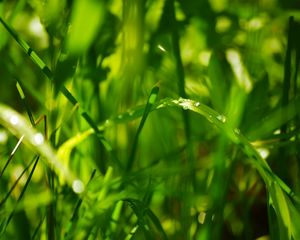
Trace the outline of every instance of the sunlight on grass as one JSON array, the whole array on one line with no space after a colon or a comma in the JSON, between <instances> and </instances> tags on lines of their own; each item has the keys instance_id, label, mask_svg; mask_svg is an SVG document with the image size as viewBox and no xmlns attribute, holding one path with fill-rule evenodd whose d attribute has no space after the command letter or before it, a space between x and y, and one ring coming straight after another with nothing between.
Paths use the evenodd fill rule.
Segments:
<instances>
[{"instance_id":1,"label":"sunlight on grass","mask_svg":"<svg viewBox=\"0 0 300 240\"><path fill-rule=\"evenodd\" d=\"M300 220L299 107L299 78L298 74L299 56L299 6L291 2L273 1L249 2L245 3L210 0L199 1L189 0L129 0L120 1L13 0L0 2L0 187L0 238L7 239L193 239L208 240L259 239L300 240Z\"/></svg>"}]
</instances>

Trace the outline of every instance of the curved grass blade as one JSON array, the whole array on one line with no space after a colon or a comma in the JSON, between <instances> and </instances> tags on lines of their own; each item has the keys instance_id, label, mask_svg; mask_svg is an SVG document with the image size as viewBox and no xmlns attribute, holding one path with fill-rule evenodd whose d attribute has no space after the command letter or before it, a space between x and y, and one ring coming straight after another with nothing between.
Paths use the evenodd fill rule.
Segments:
<instances>
[{"instance_id":1,"label":"curved grass blade","mask_svg":"<svg viewBox=\"0 0 300 240\"><path fill-rule=\"evenodd\" d=\"M240 146L247 156L254 160L252 163L259 171L262 177L267 177L272 180L278 183L286 193L290 195L295 201L300 203L300 199L296 196L295 196L291 189L274 174L271 169L268 165L262 158L253 145L243 135L238 128L234 128L228 119L223 115L214 110L202 103L188 99L178 98L180 99L174 99L166 98L156 103L152 106L151 111L168 107L179 107L185 110L189 110L199 114L206 118L211 124L217 127L234 143ZM142 117L146 106L139 106L135 108L117 116L108 119L97 127L102 130L102 131L111 126L115 124L120 124L129 122L138 118ZM93 128L86 131L81 133L80 133L66 141L62 146L66 146L68 144L72 145L74 147L93 133ZM77 138L76 144L70 144L75 139L73 138Z\"/></svg>"},{"instance_id":2,"label":"curved grass blade","mask_svg":"<svg viewBox=\"0 0 300 240\"><path fill-rule=\"evenodd\" d=\"M178 98L180 99L171 99L167 98L156 103L152 106L151 111L168 107L179 107L185 110L189 110L201 115L207 119L211 124L219 128L223 134L224 134L234 143L240 146L246 155L252 159L253 159L252 163L254 167L258 170L260 174L265 181L267 187L270 187L270 183L274 182L280 186L284 191L287 194L292 198L295 202L300 203L300 199L295 194L281 179L274 174L269 166L266 162L255 149L255 148L240 131L239 129L233 127L229 120L224 116L202 103L188 99ZM101 131L115 124L126 123L133 120L143 116L145 106L140 106L130 111L129 111L107 120L103 123L98 126ZM85 135L76 143L78 144L94 132L92 128L82 133L77 134L76 138L81 135ZM73 141L73 138L71 138L66 142Z\"/></svg>"},{"instance_id":3,"label":"curved grass blade","mask_svg":"<svg viewBox=\"0 0 300 240\"><path fill-rule=\"evenodd\" d=\"M47 164L54 167L55 171L64 177L65 180L71 185L75 178L68 168L67 168L60 162L51 146L45 141L42 134L36 130L28 123L24 117L6 105L0 104L0 124L6 128L12 133L18 137L24 138L23 142L30 147L45 159L46 159Z\"/></svg>"}]
</instances>

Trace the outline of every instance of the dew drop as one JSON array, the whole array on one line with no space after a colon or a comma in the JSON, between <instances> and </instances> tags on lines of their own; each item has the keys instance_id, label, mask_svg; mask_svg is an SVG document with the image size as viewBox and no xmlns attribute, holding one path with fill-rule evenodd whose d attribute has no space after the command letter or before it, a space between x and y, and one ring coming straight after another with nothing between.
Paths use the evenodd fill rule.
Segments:
<instances>
[{"instance_id":1,"label":"dew drop","mask_svg":"<svg viewBox=\"0 0 300 240\"><path fill-rule=\"evenodd\" d=\"M180 97L178 100L179 103L183 103L184 102L184 98Z\"/></svg>"},{"instance_id":2,"label":"dew drop","mask_svg":"<svg viewBox=\"0 0 300 240\"><path fill-rule=\"evenodd\" d=\"M240 129L236 128L234 130L235 134L239 135L240 133Z\"/></svg>"},{"instance_id":3,"label":"dew drop","mask_svg":"<svg viewBox=\"0 0 300 240\"><path fill-rule=\"evenodd\" d=\"M225 123L227 119L226 118L224 115L219 115L218 114L217 119L223 123Z\"/></svg>"},{"instance_id":4,"label":"dew drop","mask_svg":"<svg viewBox=\"0 0 300 240\"><path fill-rule=\"evenodd\" d=\"M78 194L82 193L84 190L84 185L82 181L78 179L77 179L73 181L72 186L73 191Z\"/></svg>"},{"instance_id":5,"label":"dew drop","mask_svg":"<svg viewBox=\"0 0 300 240\"><path fill-rule=\"evenodd\" d=\"M4 130L0 130L0 144L5 144L6 143L8 139L8 135L7 134Z\"/></svg>"},{"instance_id":6,"label":"dew drop","mask_svg":"<svg viewBox=\"0 0 300 240\"><path fill-rule=\"evenodd\" d=\"M182 106L184 110L188 110L188 106L186 105L182 105Z\"/></svg>"},{"instance_id":7,"label":"dew drop","mask_svg":"<svg viewBox=\"0 0 300 240\"><path fill-rule=\"evenodd\" d=\"M118 115L117 117L118 119L122 119L123 117L123 115Z\"/></svg>"},{"instance_id":8,"label":"dew drop","mask_svg":"<svg viewBox=\"0 0 300 240\"><path fill-rule=\"evenodd\" d=\"M195 107L199 107L200 106L200 102L196 102L194 105Z\"/></svg>"},{"instance_id":9,"label":"dew drop","mask_svg":"<svg viewBox=\"0 0 300 240\"><path fill-rule=\"evenodd\" d=\"M211 115L210 115L209 114L208 119L210 122L214 122L211 120L213 120L213 116Z\"/></svg>"},{"instance_id":10,"label":"dew drop","mask_svg":"<svg viewBox=\"0 0 300 240\"><path fill-rule=\"evenodd\" d=\"M10 123L13 125L17 125L19 123L19 119L18 116L14 115L13 114L10 118Z\"/></svg>"},{"instance_id":11,"label":"dew drop","mask_svg":"<svg viewBox=\"0 0 300 240\"><path fill-rule=\"evenodd\" d=\"M134 111L130 111L129 114L129 116L133 116L134 115Z\"/></svg>"},{"instance_id":12,"label":"dew drop","mask_svg":"<svg viewBox=\"0 0 300 240\"><path fill-rule=\"evenodd\" d=\"M163 46L159 44L157 47L158 47L158 50L159 48L162 52L166 52L166 50Z\"/></svg>"},{"instance_id":13,"label":"dew drop","mask_svg":"<svg viewBox=\"0 0 300 240\"><path fill-rule=\"evenodd\" d=\"M270 153L268 149L264 148L260 148L256 150L258 151L258 152L263 159L266 159L269 155Z\"/></svg>"},{"instance_id":14,"label":"dew drop","mask_svg":"<svg viewBox=\"0 0 300 240\"><path fill-rule=\"evenodd\" d=\"M204 224L206 216L206 213L204 212L200 212L198 216L198 221L200 224Z\"/></svg>"},{"instance_id":15,"label":"dew drop","mask_svg":"<svg viewBox=\"0 0 300 240\"><path fill-rule=\"evenodd\" d=\"M33 144L38 145L42 145L44 142L44 136L40 133L36 133L33 138Z\"/></svg>"}]
</instances>

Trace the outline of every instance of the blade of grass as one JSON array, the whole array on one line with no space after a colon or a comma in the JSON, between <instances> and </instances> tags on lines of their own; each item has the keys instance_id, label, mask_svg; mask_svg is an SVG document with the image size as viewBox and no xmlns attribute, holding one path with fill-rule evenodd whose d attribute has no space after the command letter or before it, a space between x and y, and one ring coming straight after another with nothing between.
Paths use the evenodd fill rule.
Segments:
<instances>
[{"instance_id":1,"label":"blade of grass","mask_svg":"<svg viewBox=\"0 0 300 240\"><path fill-rule=\"evenodd\" d=\"M40 57L33 50L24 40L20 38L14 30L0 17L0 22L21 47L27 54L31 59L41 70L46 76L49 80L53 81L53 73ZM112 152L112 148L110 144L103 136L102 132L100 131L95 123L88 113L83 109L82 108L79 103L79 106L79 107L81 111L81 115L92 128L93 128L96 135L104 146L108 152ZM62 86L60 90L65 97L74 105L77 105L79 102L77 100L68 89L64 86ZM114 158L116 157L115 155Z\"/></svg>"},{"instance_id":2,"label":"blade of grass","mask_svg":"<svg viewBox=\"0 0 300 240\"><path fill-rule=\"evenodd\" d=\"M73 213L70 219L70 225L69 225L64 237L66 239L72 239L74 237L72 232L76 229L76 225L79 219L79 210L81 206L83 201L83 197L80 197L77 202L73 211ZM92 181L95 176L96 172L96 169L94 169L87 184L85 185L88 187L90 182Z\"/></svg>"},{"instance_id":3,"label":"blade of grass","mask_svg":"<svg viewBox=\"0 0 300 240\"><path fill-rule=\"evenodd\" d=\"M13 150L10 154L10 155L7 160L2 170L1 169L0 178L3 176L4 172L10 163L13 158L15 153L19 147L23 140L24 136L25 135L22 135L15 146Z\"/></svg>"},{"instance_id":4,"label":"blade of grass","mask_svg":"<svg viewBox=\"0 0 300 240\"><path fill-rule=\"evenodd\" d=\"M129 156L125 170L126 174L130 172L134 163L135 156L137 148L138 140L141 132L145 124L147 118L150 112L153 105L155 104L159 90L159 89L157 86L153 88L150 94L146 105L144 109L144 112L134 139L130 155Z\"/></svg>"},{"instance_id":5,"label":"blade of grass","mask_svg":"<svg viewBox=\"0 0 300 240\"><path fill-rule=\"evenodd\" d=\"M34 125L35 127L35 123L33 115L28 104L27 103L25 95L22 87L21 86L20 82L18 81L17 80L16 86L21 99L23 105L26 110L30 121L33 127Z\"/></svg>"},{"instance_id":6,"label":"blade of grass","mask_svg":"<svg viewBox=\"0 0 300 240\"><path fill-rule=\"evenodd\" d=\"M40 221L35 230L32 236L31 240L32 240L36 239L37 235L40 230L43 223L46 217L46 214Z\"/></svg>"},{"instance_id":7,"label":"blade of grass","mask_svg":"<svg viewBox=\"0 0 300 240\"><path fill-rule=\"evenodd\" d=\"M30 126L24 118L18 113L6 105L0 104L0 124L7 128L10 132L19 137L23 138L25 143L42 156L47 160L46 163L54 167L55 170L63 176L67 182L71 185L75 178L69 169L64 167L60 161L57 157L54 151L50 145L45 141L41 133L40 133Z\"/></svg>"},{"instance_id":8,"label":"blade of grass","mask_svg":"<svg viewBox=\"0 0 300 240\"><path fill-rule=\"evenodd\" d=\"M273 173L271 169L267 163L260 155L252 144L248 140L240 131L239 129L232 127L230 122L225 116L220 114L206 105L199 102L188 99L178 98L180 99L174 99L166 98L156 103L152 106L151 111L153 111L164 108L169 107L177 107L192 111L206 118L212 125L217 127L223 133L234 143L240 146L246 155L250 157L253 161L251 162L265 180L269 179L279 184L280 186L295 202L300 203L299 197L295 195L293 191L279 178ZM115 117L110 118L103 123L98 126L99 128L103 130L115 124L126 123L135 119L143 116L145 106L139 106L129 112L126 112ZM94 129L90 129L80 134L86 134L81 140L82 141L92 133ZM71 137L68 141L72 141Z\"/></svg>"},{"instance_id":9,"label":"blade of grass","mask_svg":"<svg viewBox=\"0 0 300 240\"><path fill-rule=\"evenodd\" d=\"M33 163L35 159L35 157L25 169L24 167L24 169L18 177L10 189L5 196L1 201L0 204L0 208L2 208L5 203L15 188L19 182L20 180L30 167Z\"/></svg>"},{"instance_id":10,"label":"blade of grass","mask_svg":"<svg viewBox=\"0 0 300 240\"><path fill-rule=\"evenodd\" d=\"M34 159L34 164L31 171L21 192L16 202L13 210L10 214L5 224L4 230L5 229L6 229L14 215L18 205L23 197L31 180L33 174L36 168L37 164L39 160L39 156L35 156Z\"/></svg>"},{"instance_id":11,"label":"blade of grass","mask_svg":"<svg viewBox=\"0 0 300 240\"><path fill-rule=\"evenodd\" d=\"M180 42L178 24L176 17L175 6L175 0L168 0L165 4L166 12L168 12L172 28L171 29L171 36L174 54L176 67L177 71L177 79L179 97L186 98L188 97L185 90L185 74L181 56ZM191 166L192 166L193 158L193 152L191 142L191 130L189 113L183 109L182 112L182 118L184 123L184 127L186 142L188 143L187 146L187 151L188 161ZM195 183L195 179L194 175L192 181L194 185Z\"/></svg>"}]
</instances>

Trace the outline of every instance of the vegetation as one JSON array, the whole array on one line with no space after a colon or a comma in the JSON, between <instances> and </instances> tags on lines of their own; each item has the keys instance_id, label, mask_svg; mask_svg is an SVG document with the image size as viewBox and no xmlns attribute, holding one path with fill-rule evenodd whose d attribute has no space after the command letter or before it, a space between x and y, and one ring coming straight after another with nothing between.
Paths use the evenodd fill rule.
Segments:
<instances>
[{"instance_id":1,"label":"vegetation","mask_svg":"<svg viewBox=\"0 0 300 240\"><path fill-rule=\"evenodd\" d=\"M0 6L0 237L6 239L259 239L300 240L300 154L299 150L300 116L298 87L300 25L299 3L295 1L157 0L26 0L1 0Z\"/></svg>"}]
</instances>

